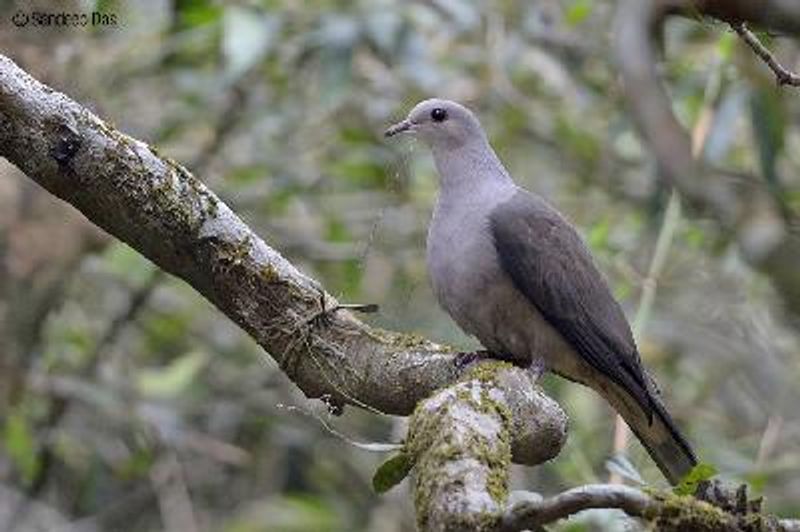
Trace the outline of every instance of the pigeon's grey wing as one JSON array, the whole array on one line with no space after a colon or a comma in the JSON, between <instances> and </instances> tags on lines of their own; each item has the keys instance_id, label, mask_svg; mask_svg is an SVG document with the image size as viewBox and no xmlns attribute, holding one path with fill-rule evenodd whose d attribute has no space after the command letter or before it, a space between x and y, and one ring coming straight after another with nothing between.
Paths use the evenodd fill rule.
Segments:
<instances>
[{"instance_id":1,"label":"pigeon's grey wing","mask_svg":"<svg viewBox=\"0 0 800 532\"><path fill-rule=\"evenodd\" d=\"M616 391L600 385L597 389L626 420L662 471L674 485L697 464L696 456L656 394L643 367L625 315L611 293L603 277L595 266L587 248L572 226L542 200L521 190L508 201L496 207L490 217L490 229L501 265L514 284L587 363L632 398L641 410L641 415ZM603 380L599 377L586 384L596 385Z\"/></svg>"},{"instance_id":2,"label":"pigeon's grey wing","mask_svg":"<svg viewBox=\"0 0 800 532\"><path fill-rule=\"evenodd\" d=\"M508 201L498 206L490 216L490 228L501 265L514 284L587 363L627 391L637 402L650 418L652 412L646 378L626 317L611 293L603 277L595 266L587 248L578 234L562 217L542 200L520 190Z\"/></svg>"}]
</instances>

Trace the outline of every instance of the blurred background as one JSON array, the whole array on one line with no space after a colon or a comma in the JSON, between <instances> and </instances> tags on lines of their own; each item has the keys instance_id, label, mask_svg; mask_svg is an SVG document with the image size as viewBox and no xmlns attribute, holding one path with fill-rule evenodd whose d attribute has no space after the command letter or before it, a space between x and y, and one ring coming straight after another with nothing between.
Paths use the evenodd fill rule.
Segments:
<instances>
[{"instance_id":1,"label":"blurred background","mask_svg":"<svg viewBox=\"0 0 800 532\"><path fill-rule=\"evenodd\" d=\"M343 301L379 303L382 311L367 321L391 329L414 332L464 349L474 346L434 303L425 272L423 243L437 185L430 154L411 140L385 143L381 132L422 98L438 96L461 100L478 113L499 155L520 184L549 198L579 227L636 327L643 357L661 385L669 407L705 462L767 497L767 509L784 516L800 515L800 317L784 307L768 277L753 270L737 245L739 229L690 210L665 216L670 193L657 179L654 162L636 132L621 92L610 46L614 3L606 0L503 2L456 0L261 1L17 2L0 0L0 49L29 73L190 168L268 242ZM183 283L161 273L126 246L102 234L73 209L50 196L4 160L0 160L0 520L0 530L225 531L414 531L414 519L407 482L382 497L372 493L371 476L385 456L361 450L322 426L321 419L353 441L400 441L405 421L349 408L340 418L328 419L323 405L306 400L254 342ZM725 24L699 20L674 20L663 37L667 60L660 66L680 121L702 141L701 155L710 165L755 175L789 213L800 209L800 88L777 88L773 76ZM608 480L615 422L610 408L589 390L550 376L543 384L571 416L569 440L559 458L539 468L514 468L513 487L550 494L585 483ZM13 14L34 12L104 14L86 27L12 23ZM626 525L615 512L596 512L555 528L562 530L620 529ZM631 443L627 467L658 486L664 483L636 441ZM800 49L790 38L767 43L787 65L797 64ZM641 303L645 286L656 288L652 302ZM652 262L660 236L662 261Z\"/></svg>"}]
</instances>

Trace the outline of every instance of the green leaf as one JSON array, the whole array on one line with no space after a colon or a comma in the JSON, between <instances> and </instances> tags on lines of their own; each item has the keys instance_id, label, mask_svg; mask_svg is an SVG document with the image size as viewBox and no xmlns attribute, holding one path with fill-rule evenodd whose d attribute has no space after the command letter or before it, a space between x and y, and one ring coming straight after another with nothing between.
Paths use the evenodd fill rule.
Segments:
<instances>
[{"instance_id":1,"label":"green leaf","mask_svg":"<svg viewBox=\"0 0 800 532\"><path fill-rule=\"evenodd\" d=\"M382 494L401 482L408 474L413 467L413 463L410 457L405 453L402 452L386 460L377 470L372 480L373 488L376 493Z\"/></svg>"},{"instance_id":2,"label":"green leaf","mask_svg":"<svg viewBox=\"0 0 800 532\"><path fill-rule=\"evenodd\" d=\"M786 126L786 119L787 113L783 106L780 98L776 96L773 89L760 88L754 91L750 97L751 116L753 135L758 148L760 166L765 178L769 183L774 185L778 180L776 165L779 156L784 148L784 141Z\"/></svg>"},{"instance_id":3,"label":"green leaf","mask_svg":"<svg viewBox=\"0 0 800 532\"><path fill-rule=\"evenodd\" d=\"M677 495L691 495L695 493L700 482L708 480L717 474L717 470L715 466L707 463L699 463L688 473L683 478L678 485L673 488L673 492Z\"/></svg>"},{"instance_id":4,"label":"green leaf","mask_svg":"<svg viewBox=\"0 0 800 532\"><path fill-rule=\"evenodd\" d=\"M567 9L565 16L567 24L571 26L575 26L581 23L588 17L592 10L593 4L592 0L574 0Z\"/></svg>"},{"instance_id":5,"label":"green leaf","mask_svg":"<svg viewBox=\"0 0 800 532\"><path fill-rule=\"evenodd\" d=\"M594 250L604 250L608 249L610 231L611 227L608 219L602 219L596 223L593 224L589 232L588 237L589 246Z\"/></svg>"},{"instance_id":6,"label":"green leaf","mask_svg":"<svg viewBox=\"0 0 800 532\"><path fill-rule=\"evenodd\" d=\"M37 448L34 435L28 421L25 416L17 412L12 412L8 417L4 429L4 442L8 455L17 467L24 481L28 483L33 479L39 467L39 463L37 457Z\"/></svg>"},{"instance_id":7,"label":"green leaf","mask_svg":"<svg viewBox=\"0 0 800 532\"><path fill-rule=\"evenodd\" d=\"M142 370L137 381L138 387L144 395L159 397L174 397L189 387L195 380L200 371L205 367L208 360L208 354L201 352L193 352L185 355L175 360L167 367L155 369Z\"/></svg>"},{"instance_id":8,"label":"green leaf","mask_svg":"<svg viewBox=\"0 0 800 532\"><path fill-rule=\"evenodd\" d=\"M222 13L222 7L213 4L210 0L179 0L176 5L178 16L178 29L182 30L197 27L216 22Z\"/></svg>"}]
</instances>

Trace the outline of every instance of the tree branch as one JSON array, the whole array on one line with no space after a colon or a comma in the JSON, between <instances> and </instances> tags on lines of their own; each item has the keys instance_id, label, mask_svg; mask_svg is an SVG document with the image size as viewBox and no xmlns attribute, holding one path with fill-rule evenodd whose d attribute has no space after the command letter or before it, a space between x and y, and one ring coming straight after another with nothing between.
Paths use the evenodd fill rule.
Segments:
<instances>
[{"instance_id":1,"label":"tree branch","mask_svg":"<svg viewBox=\"0 0 800 532\"><path fill-rule=\"evenodd\" d=\"M704 16L711 17L730 24L734 24L746 22L770 30L796 34L800 34L800 4L794 0L659 0L659 10L671 14L680 14L691 17Z\"/></svg>"},{"instance_id":2,"label":"tree branch","mask_svg":"<svg viewBox=\"0 0 800 532\"><path fill-rule=\"evenodd\" d=\"M419 528L426 531L463 530L478 531L498 529L507 496L511 452L510 435L515 432L514 421L519 416L513 416L509 407L514 390L532 390L529 374L518 372L511 364L492 361L479 364L458 383L442 390L420 403L411 420L405 449L415 464L414 494ZM528 449L536 449L536 455L528 457L530 462L543 462L557 455L564 443L566 434L566 417L558 405L544 394L535 391L528 399L532 407L528 413L537 429Z\"/></svg>"},{"instance_id":3,"label":"tree branch","mask_svg":"<svg viewBox=\"0 0 800 532\"><path fill-rule=\"evenodd\" d=\"M717 482L706 482L701 485L701 490L706 489L717 497L698 497L674 495L670 492L647 492L630 487L610 484L588 485L572 489L547 499L520 502L508 508L503 516L500 531L513 532L529 529L535 530L543 525L563 519L588 509L607 508L623 510L630 517L642 518L652 523L653 529L662 532L677 532L689 530L706 531L729 531L752 530L790 532L800 530L800 523L795 520L778 518L760 513L760 499L748 501L746 491L740 489L728 492Z\"/></svg>"},{"instance_id":4,"label":"tree branch","mask_svg":"<svg viewBox=\"0 0 800 532\"><path fill-rule=\"evenodd\" d=\"M586 485L563 492L553 497L537 501L527 501L515 504L508 508L503 516L501 530L510 532L519 530L532 529L569 517L584 510L600 508L619 509L634 517L642 517L655 504L651 497L637 489L621 485L608 484L606 485Z\"/></svg>"},{"instance_id":5,"label":"tree branch","mask_svg":"<svg viewBox=\"0 0 800 532\"><path fill-rule=\"evenodd\" d=\"M701 10L714 2L667 2L656 0L621 0L617 9L615 51L627 102L643 138L658 162L659 176L677 189L693 209L717 220L736 241L744 259L754 268L770 279L785 302L787 310L800 317L800 270L786 266L800 261L800 236L791 228L800 221L784 214L766 188L754 177L745 178L713 170L693 157L689 135L674 115L671 102L664 89L657 71L658 60L654 39L671 11L668 7L687 4L696 7L700 13L712 14Z\"/></svg>"},{"instance_id":6,"label":"tree branch","mask_svg":"<svg viewBox=\"0 0 800 532\"><path fill-rule=\"evenodd\" d=\"M757 36L748 29L745 23L735 23L730 26L754 52L775 74L778 85L783 85L800 86L800 76L790 71L784 67L776 60L774 56L760 41Z\"/></svg>"},{"instance_id":7,"label":"tree branch","mask_svg":"<svg viewBox=\"0 0 800 532\"><path fill-rule=\"evenodd\" d=\"M390 414L409 415L420 400L458 379L463 372L456 354L448 348L419 337L369 328L343 309L332 313L327 321L310 319L323 310L336 308L336 300L263 241L212 192L181 165L158 154L152 147L117 131L77 103L31 78L10 60L0 54L0 153L41 186L79 209L88 219L137 250L164 270L186 281L255 339L275 359L286 374L309 398L324 398L337 407L348 403ZM526 388L509 392L508 401L514 420L512 447L514 459L523 464L541 455L537 449L528 449L536 431L528 414L536 405L526 380Z\"/></svg>"}]
</instances>

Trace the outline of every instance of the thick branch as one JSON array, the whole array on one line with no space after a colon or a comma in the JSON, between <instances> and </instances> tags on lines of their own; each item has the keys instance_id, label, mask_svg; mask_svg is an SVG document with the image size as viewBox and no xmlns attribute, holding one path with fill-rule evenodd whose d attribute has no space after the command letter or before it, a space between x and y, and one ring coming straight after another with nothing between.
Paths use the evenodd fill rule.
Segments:
<instances>
[{"instance_id":1,"label":"thick branch","mask_svg":"<svg viewBox=\"0 0 800 532\"><path fill-rule=\"evenodd\" d=\"M545 395L533 389L529 380L519 381L523 374L509 364L492 361L479 364L459 383L442 390L420 403L411 420L406 448L415 464L414 494L419 528L425 531L466 530L475 531L494 530L498 528L507 497L511 450L510 436L514 431L514 420L520 417L512 415L509 405L514 404L513 393L520 389L530 390L528 403L531 407L526 414L537 428L528 447L536 455L528 457L530 462L541 463L557 455L564 443L566 434L566 417L558 405Z\"/></svg>"},{"instance_id":2,"label":"thick branch","mask_svg":"<svg viewBox=\"0 0 800 532\"><path fill-rule=\"evenodd\" d=\"M31 78L7 58L0 54L0 153L40 185L77 208L91 221L134 248L163 269L186 281L255 339L309 398L325 397L334 405L353 404L397 415L410 415L418 401L459 378L462 372L455 353L426 339L369 328L345 311L332 312L329 320L310 319L324 309L334 308L337 301L265 243L208 188L178 163L159 155L152 147L118 132L77 103ZM527 388L509 392L509 405L515 418L512 439L515 460L526 463L538 454L526 448L535 430L527 414L536 403L531 397L529 380L522 375L516 384Z\"/></svg>"}]
</instances>

